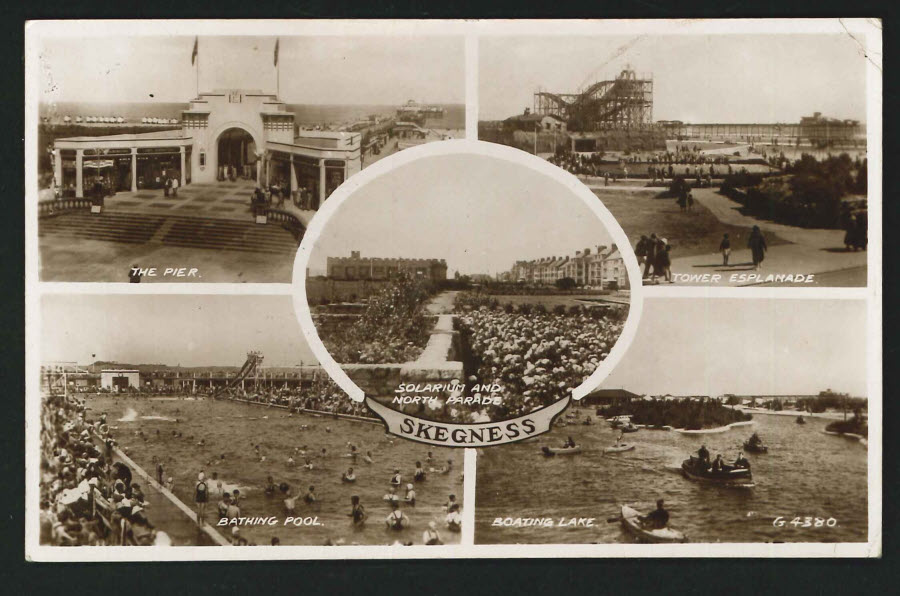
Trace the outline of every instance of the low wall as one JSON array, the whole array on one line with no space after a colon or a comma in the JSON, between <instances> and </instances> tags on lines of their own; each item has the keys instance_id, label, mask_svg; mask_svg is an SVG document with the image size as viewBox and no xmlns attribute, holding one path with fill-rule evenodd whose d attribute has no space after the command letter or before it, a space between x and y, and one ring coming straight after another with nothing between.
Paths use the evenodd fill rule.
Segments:
<instances>
[{"instance_id":1,"label":"low wall","mask_svg":"<svg viewBox=\"0 0 900 596\"><path fill-rule=\"evenodd\" d=\"M316 305L325 302L352 302L366 298L378 292L388 284L387 280L382 281L364 280L339 280L323 278L308 278L306 282L307 299L310 305Z\"/></svg>"},{"instance_id":2,"label":"low wall","mask_svg":"<svg viewBox=\"0 0 900 596\"><path fill-rule=\"evenodd\" d=\"M341 364L342 368L354 382L368 395L388 404L401 383L428 384L440 383L447 384L453 381L464 384L465 379L461 354L459 333L454 329L454 315L443 314L438 317L427 344L421 355L415 361L404 363L370 364Z\"/></svg>"},{"instance_id":3,"label":"low wall","mask_svg":"<svg viewBox=\"0 0 900 596\"><path fill-rule=\"evenodd\" d=\"M301 241L305 232L305 227L300 219L288 211L274 208L266 208L265 213L268 224L278 224L294 236L298 243Z\"/></svg>"},{"instance_id":4,"label":"low wall","mask_svg":"<svg viewBox=\"0 0 900 596\"><path fill-rule=\"evenodd\" d=\"M51 217L63 213L79 210L90 210L93 204L92 198L63 198L59 199L45 200L38 202L38 218Z\"/></svg>"}]
</instances>

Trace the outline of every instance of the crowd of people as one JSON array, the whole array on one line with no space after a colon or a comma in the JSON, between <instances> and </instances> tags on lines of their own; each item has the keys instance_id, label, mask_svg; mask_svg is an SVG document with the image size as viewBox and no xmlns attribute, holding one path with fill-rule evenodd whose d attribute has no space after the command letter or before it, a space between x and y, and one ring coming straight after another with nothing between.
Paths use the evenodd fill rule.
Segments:
<instances>
[{"instance_id":1,"label":"crowd of people","mask_svg":"<svg viewBox=\"0 0 900 596\"><path fill-rule=\"evenodd\" d=\"M399 532L410 528L413 523L409 511L416 509L417 491L427 491L427 478L429 474L448 475L455 472L452 458L439 467L432 452L428 451L423 461L416 461L410 480L406 481L400 467L395 467L387 482L387 491L381 499L388 514L382 519L385 530ZM201 525L207 523L207 510L211 500L217 499L215 513L217 525L224 519L232 546L256 546L255 542L243 536L239 526L227 523L252 514L244 505L245 499L238 488L226 487L215 471L210 478L202 469L198 474L193 491L197 522ZM369 466L376 463L372 450L364 451L348 440L346 453L338 455L350 464L337 481L346 486L349 494L347 516L353 529L360 530L369 523L370 509L374 511L376 505L363 503L362 499L352 487L358 479L354 466ZM294 517L319 510L321 498L314 485L299 489L291 485L286 479L278 480L272 475L268 475L263 490L266 500L281 500L285 516ZM287 457L286 463L289 468L299 466L308 470L327 467L327 459L334 456L323 449L319 451L304 445L296 448ZM449 532L460 532L462 525L461 506L454 494L450 494L440 509L444 512L443 527ZM422 534L422 545L438 545L444 543L436 521L431 519ZM258 444L253 448L261 464L266 462L266 456ZM280 539L274 535L270 541L271 546L280 544ZM325 545L335 545L329 538ZM403 542L399 544L412 545L412 541Z\"/></svg>"},{"instance_id":2,"label":"crowd of people","mask_svg":"<svg viewBox=\"0 0 900 596\"><path fill-rule=\"evenodd\" d=\"M649 237L642 235L635 247L635 254L643 270L642 277L645 282L656 283L662 280L668 283L673 283L670 252L672 247L666 238L659 237L653 232Z\"/></svg>"},{"instance_id":3,"label":"crowd of people","mask_svg":"<svg viewBox=\"0 0 900 596\"><path fill-rule=\"evenodd\" d=\"M169 535L153 527L147 516L148 502L131 469L115 457L116 442L105 412L95 420L88 419L85 401L53 394L42 403L41 466L41 544L64 546L145 545L171 545ZM280 464L285 470L331 468L334 458L346 459L347 465L334 481L347 487L348 515L353 528L361 529L377 507L385 506L384 520L377 523L392 532L414 527L410 514L427 489L426 478L430 475L462 474L449 459L441 463L431 451L408 468L409 481L398 465L388 479L382 505L364 502L353 488L358 479L368 476L363 469L375 464L384 449L364 449L348 440L345 453L333 453L303 444L284 454L269 453L259 444L254 444L251 453L261 465ZM250 514L240 489L224 481L214 469L220 464L218 455L205 462L211 473L201 470L192 486L176 488L168 463L153 455L147 471L156 478L157 488L175 492L184 500L193 500L198 525L208 524L207 507L216 519L236 519ZM367 415L366 406L352 401L324 374L314 384L315 391L271 390L242 394L229 390L227 397L245 399L253 403L287 405L292 414L303 410L335 414ZM262 490L266 497L281 501L285 515L302 515L304 506L311 511L318 511L319 496L313 484L299 491L285 479L278 481L271 474ZM435 518L423 525L422 544L443 544L442 531L459 532L462 524L461 507L452 493L444 504L442 521ZM229 543L239 546L257 544L243 536L239 527L226 527ZM149 444L164 437L158 431L134 430L136 440ZM193 442L196 436L172 429L172 439ZM206 440L201 437L194 449L207 449ZM404 544L412 544L408 533L400 534ZM394 440L386 435L389 446Z\"/></svg>"},{"instance_id":4,"label":"crowd of people","mask_svg":"<svg viewBox=\"0 0 900 596\"><path fill-rule=\"evenodd\" d=\"M550 156L548 161L575 175L603 177L606 185L631 178L648 178L652 183L681 176L697 179L697 185L711 185L712 178L735 172L729 156L704 154L699 146L680 145L673 151L641 152L604 159L603 153L586 154L570 152L560 152Z\"/></svg>"},{"instance_id":5,"label":"crowd of people","mask_svg":"<svg viewBox=\"0 0 900 596\"><path fill-rule=\"evenodd\" d=\"M139 483L133 481L131 468L114 458L115 441L110 434L105 414L94 420L87 419L84 402L62 395L50 395L41 403L40 524L40 543L59 546L141 545L170 545L171 541L165 532L157 531L148 519L146 511L149 506Z\"/></svg>"},{"instance_id":6,"label":"crowd of people","mask_svg":"<svg viewBox=\"0 0 900 596\"><path fill-rule=\"evenodd\" d=\"M542 305L516 310L499 307L491 308L491 297L465 294L457 298L460 328L474 355L477 371L474 375L479 383L497 383L503 387L503 403L490 413L491 418L520 415L551 404L565 397L591 375L607 356L622 332L628 308L622 305L589 308L581 307L547 309Z\"/></svg>"},{"instance_id":7,"label":"crowd of people","mask_svg":"<svg viewBox=\"0 0 900 596\"><path fill-rule=\"evenodd\" d=\"M225 399L237 399L255 403L287 407L292 412L311 411L335 415L348 415L371 418L371 414L364 403L352 400L325 372L314 374L311 385L303 388L299 387L263 388L244 391L238 388L232 388L219 393L218 397Z\"/></svg>"}]
</instances>

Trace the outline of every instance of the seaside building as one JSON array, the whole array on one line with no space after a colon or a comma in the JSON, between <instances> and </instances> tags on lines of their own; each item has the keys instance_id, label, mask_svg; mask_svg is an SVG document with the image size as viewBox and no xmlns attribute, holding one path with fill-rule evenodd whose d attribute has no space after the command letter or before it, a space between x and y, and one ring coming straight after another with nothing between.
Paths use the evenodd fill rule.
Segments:
<instances>
[{"instance_id":1,"label":"seaside building","mask_svg":"<svg viewBox=\"0 0 900 596\"><path fill-rule=\"evenodd\" d=\"M100 388L110 390L122 390L130 388L140 388L140 371L133 369L105 369L100 371Z\"/></svg>"},{"instance_id":2,"label":"seaside building","mask_svg":"<svg viewBox=\"0 0 900 596\"><path fill-rule=\"evenodd\" d=\"M436 281L447 279L447 267L445 259L378 258L374 257L362 257L359 251L351 251L351 257L327 257L327 278L343 280L387 280L402 274L417 278Z\"/></svg>"},{"instance_id":3,"label":"seaside building","mask_svg":"<svg viewBox=\"0 0 900 596\"><path fill-rule=\"evenodd\" d=\"M608 247L600 245L596 247L596 253L591 247L576 251L575 256L555 257L547 257L529 261L521 260L515 262L510 270L503 275L504 278L515 283L542 285L553 285L561 278L571 278L580 286L586 286L603 289L628 289L629 283L623 257L615 244Z\"/></svg>"},{"instance_id":4,"label":"seaside building","mask_svg":"<svg viewBox=\"0 0 900 596\"><path fill-rule=\"evenodd\" d=\"M566 120L558 114L552 113L546 113L544 114L531 112L527 107L522 114L510 117L504 120L502 125L509 130L515 130L527 132L533 132L537 130L545 132L566 132Z\"/></svg>"},{"instance_id":5,"label":"seaside building","mask_svg":"<svg viewBox=\"0 0 900 596\"><path fill-rule=\"evenodd\" d=\"M114 190L137 192L142 189L160 188L166 177L178 179L181 187L192 183L213 184L234 177L255 180L259 186L275 185L305 194L310 208L315 209L347 178L361 169L361 134L357 132L296 131L295 116L275 94L239 89L200 93L182 113L181 128L141 133L60 138L53 143L54 181L64 196L82 197L98 183Z\"/></svg>"}]
</instances>

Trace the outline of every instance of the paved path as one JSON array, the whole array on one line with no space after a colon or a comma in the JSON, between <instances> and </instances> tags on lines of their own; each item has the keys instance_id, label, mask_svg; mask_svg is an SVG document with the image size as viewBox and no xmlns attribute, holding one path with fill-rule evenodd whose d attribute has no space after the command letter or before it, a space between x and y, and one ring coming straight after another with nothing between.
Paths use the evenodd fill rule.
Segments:
<instances>
[{"instance_id":1,"label":"paved path","mask_svg":"<svg viewBox=\"0 0 900 596\"><path fill-rule=\"evenodd\" d=\"M722 265L722 256L717 253L672 259L672 274L689 274L695 277L676 279L677 285L749 285L766 284L795 286L834 285L855 285L861 281L865 285L865 268L867 264L867 251L845 252L843 243L844 231L838 230L800 228L754 218L740 213L741 205L718 193L715 188L693 189L693 195L697 201L710 210L716 218L726 224L750 228L756 224L763 230L773 233L790 243L771 247L767 252L760 271L753 272L751 252L744 246L733 246L728 268ZM767 279L768 274L813 274L813 281L798 283ZM702 274L720 275L719 280L696 278ZM754 278L746 277L757 272L762 277Z\"/></svg>"},{"instance_id":2,"label":"paved path","mask_svg":"<svg viewBox=\"0 0 900 596\"><path fill-rule=\"evenodd\" d=\"M762 230L771 232L793 244L800 244L821 249L843 249L844 230L801 228L759 219L745 215L740 212L742 205L717 192L715 188L693 189L692 194L697 201L707 208L721 221L726 224L751 228L757 224Z\"/></svg>"},{"instance_id":3,"label":"paved path","mask_svg":"<svg viewBox=\"0 0 900 596\"><path fill-rule=\"evenodd\" d=\"M142 189L135 192L118 192L104 201L104 211L138 213L156 215L193 215L243 221L253 221L250 209L250 195L255 187L255 181L238 180L232 183L228 181L210 184L193 183L178 189L178 195L166 197L163 190Z\"/></svg>"},{"instance_id":4,"label":"paved path","mask_svg":"<svg viewBox=\"0 0 900 596\"><path fill-rule=\"evenodd\" d=\"M435 296L426 306L427 311L432 315L448 314L453 312L456 298L458 291L445 291Z\"/></svg>"},{"instance_id":5,"label":"paved path","mask_svg":"<svg viewBox=\"0 0 900 596\"><path fill-rule=\"evenodd\" d=\"M230 544L215 528L207 523L201 527L197 525L195 512L166 488L160 485L143 469L118 448L114 448L115 459L123 462L140 478L144 494L148 503L147 516L150 521L157 529L165 531L172 541L172 546L205 546L210 545L229 546ZM211 503L208 511L213 510L216 503Z\"/></svg>"},{"instance_id":6,"label":"paved path","mask_svg":"<svg viewBox=\"0 0 900 596\"><path fill-rule=\"evenodd\" d=\"M129 192L119 192L105 200L104 210L108 212L122 212L155 215L191 215L248 222L254 221L250 206L250 197L256 186L255 180L237 180L233 182L226 181L209 184L193 183L178 189L178 197L173 196L165 197L163 189L156 190L142 189L135 193ZM307 227L317 211L297 208L290 199L285 199L284 204L279 207L273 202L273 207L292 213Z\"/></svg>"}]
</instances>

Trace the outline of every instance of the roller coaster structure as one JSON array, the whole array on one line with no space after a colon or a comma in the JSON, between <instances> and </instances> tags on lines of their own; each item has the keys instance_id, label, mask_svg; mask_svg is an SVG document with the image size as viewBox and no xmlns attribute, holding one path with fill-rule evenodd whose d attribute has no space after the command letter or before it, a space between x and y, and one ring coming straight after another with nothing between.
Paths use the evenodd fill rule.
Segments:
<instances>
[{"instance_id":1,"label":"roller coaster structure","mask_svg":"<svg viewBox=\"0 0 900 596\"><path fill-rule=\"evenodd\" d=\"M653 81L651 76L638 77L634 70L627 67L614 79L596 82L580 93L570 94L553 93L539 90L534 93L533 110L536 114L557 116L565 120L569 129L575 131L596 131L616 129L644 129L652 126L653 90Z\"/></svg>"}]
</instances>

